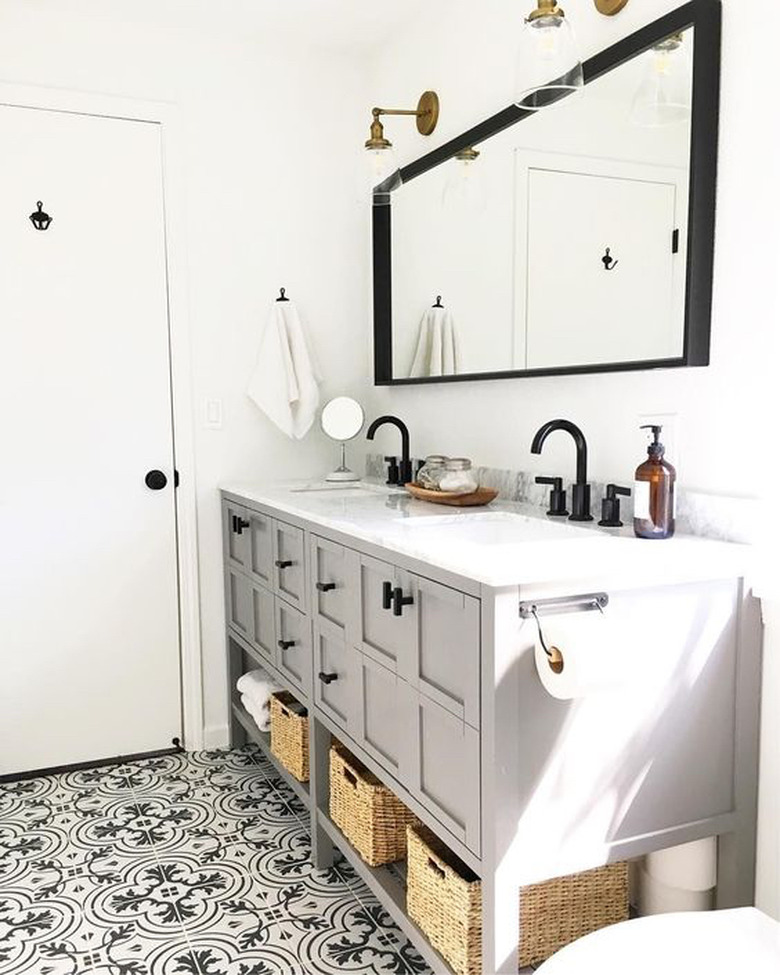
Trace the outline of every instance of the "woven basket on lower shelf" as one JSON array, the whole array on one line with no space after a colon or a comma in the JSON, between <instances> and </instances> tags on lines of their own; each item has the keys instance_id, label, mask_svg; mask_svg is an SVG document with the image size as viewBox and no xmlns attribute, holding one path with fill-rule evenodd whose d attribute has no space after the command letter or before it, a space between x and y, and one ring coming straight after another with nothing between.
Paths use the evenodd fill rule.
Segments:
<instances>
[{"instance_id":1,"label":"woven basket on lower shelf","mask_svg":"<svg viewBox=\"0 0 780 975\"><path fill-rule=\"evenodd\" d=\"M290 706L298 703L291 693L284 691L271 694L270 703L270 719L271 751L283 766L299 781L304 783L309 781L309 727L308 714L297 714Z\"/></svg>"},{"instance_id":2,"label":"woven basket on lower shelf","mask_svg":"<svg viewBox=\"0 0 780 975\"><path fill-rule=\"evenodd\" d=\"M400 800L339 743L334 743L330 750L330 817L355 848L366 863L375 867L402 859L406 856L406 826L417 819Z\"/></svg>"},{"instance_id":3,"label":"woven basket on lower shelf","mask_svg":"<svg viewBox=\"0 0 780 975\"><path fill-rule=\"evenodd\" d=\"M407 912L458 975L481 975L482 937L481 881L425 827L412 826L408 831ZM591 932L628 918L628 864L620 863L522 888L520 894L520 940L518 964L521 968L544 961L565 945Z\"/></svg>"}]
</instances>

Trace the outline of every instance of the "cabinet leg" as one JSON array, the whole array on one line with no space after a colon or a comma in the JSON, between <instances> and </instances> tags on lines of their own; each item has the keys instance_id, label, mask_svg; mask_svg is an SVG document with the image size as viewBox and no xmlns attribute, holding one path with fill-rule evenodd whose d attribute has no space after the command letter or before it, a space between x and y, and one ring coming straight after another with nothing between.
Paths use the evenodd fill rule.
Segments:
<instances>
[{"instance_id":1,"label":"cabinet leg","mask_svg":"<svg viewBox=\"0 0 780 975\"><path fill-rule=\"evenodd\" d=\"M518 970L519 922L519 887L509 878L503 878L499 869L494 875L482 877L482 892L483 948L482 969L483 975L517 975Z\"/></svg>"},{"instance_id":2,"label":"cabinet leg","mask_svg":"<svg viewBox=\"0 0 780 975\"><path fill-rule=\"evenodd\" d=\"M329 753L331 736L329 731L317 721L310 711L309 720L310 775L310 799L312 854L314 864L317 869L326 869L332 866L334 861L334 846L328 835L318 823L318 810L328 811L329 805Z\"/></svg>"},{"instance_id":3,"label":"cabinet leg","mask_svg":"<svg viewBox=\"0 0 780 975\"><path fill-rule=\"evenodd\" d=\"M719 910L753 905L755 898L755 872L756 838L755 829L743 827L738 830L718 837L716 905Z\"/></svg>"}]
</instances>

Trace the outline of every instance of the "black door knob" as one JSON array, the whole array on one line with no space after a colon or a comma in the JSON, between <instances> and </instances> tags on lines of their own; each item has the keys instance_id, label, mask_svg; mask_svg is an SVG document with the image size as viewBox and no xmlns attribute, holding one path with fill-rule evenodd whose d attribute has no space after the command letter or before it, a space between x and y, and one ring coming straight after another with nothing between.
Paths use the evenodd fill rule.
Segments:
<instances>
[{"instance_id":1,"label":"black door knob","mask_svg":"<svg viewBox=\"0 0 780 975\"><path fill-rule=\"evenodd\" d=\"M150 470L145 477L145 483L148 488L156 491L161 490L166 487L168 479L162 471L158 470Z\"/></svg>"}]
</instances>

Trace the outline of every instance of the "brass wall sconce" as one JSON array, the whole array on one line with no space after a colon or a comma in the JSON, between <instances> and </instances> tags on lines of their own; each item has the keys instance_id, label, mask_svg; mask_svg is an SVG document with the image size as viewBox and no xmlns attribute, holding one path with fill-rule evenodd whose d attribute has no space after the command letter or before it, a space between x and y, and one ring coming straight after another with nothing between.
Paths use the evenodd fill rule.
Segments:
<instances>
[{"instance_id":1,"label":"brass wall sconce","mask_svg":"<svg viewBox=\"0 0 780 975\"><path fill-rule=\"evenodd\" d=\"M428 136L435 130L439 115L439 98L435 91L424 91L420 98L416 109L405 110L374 107L372 111L373 119L370 132L370 137L365 144L366 150L379 151L391 149L393 144L384 136L384 128L380 120L381 116L391 115L398 116L416 116L417 131L422 135Z\"/></svg>"},{"instance_id":2,"label":"brass wall sconce","mask_svg":"<svg viewBox=\"0 0 780 975\"><path fill-rule=\"evenodd\" d=\"M620 12L627 4L629 0L594 0L595 6L599 12L607 16L613 16Z\"/></svg>"}]
</instances>

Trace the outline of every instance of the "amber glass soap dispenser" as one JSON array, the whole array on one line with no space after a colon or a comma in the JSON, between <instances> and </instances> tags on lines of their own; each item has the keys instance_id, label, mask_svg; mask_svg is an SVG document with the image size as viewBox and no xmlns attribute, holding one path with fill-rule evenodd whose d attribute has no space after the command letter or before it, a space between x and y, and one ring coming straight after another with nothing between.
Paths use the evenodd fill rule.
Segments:
<instances>
[{"instance_id":1,"label":"amber glass soap dispenser","mask_svg":"<svg viewBox=\"0 0 780 975\"><path fill-rule=\"evenodd\" d=\"M664 459L665 449L659 438L663 428L658 425L648 425L640 428L652 430L653 441L648 448L648 459L636 469L634 491L634 530L637 537L649 539L667 539L675 533L675 489L676 473L675 468Z\"/></svg>"}]
</instances>

